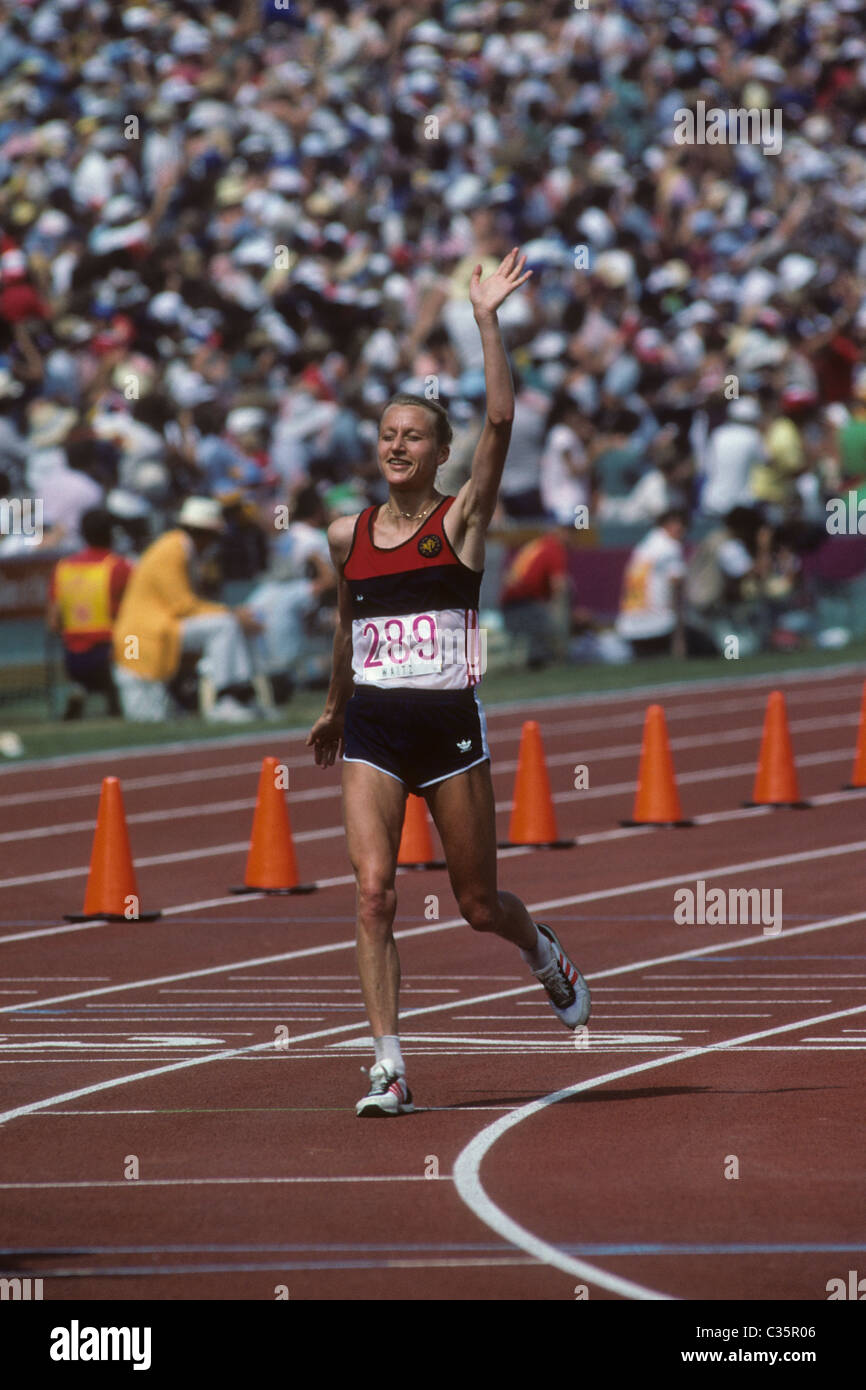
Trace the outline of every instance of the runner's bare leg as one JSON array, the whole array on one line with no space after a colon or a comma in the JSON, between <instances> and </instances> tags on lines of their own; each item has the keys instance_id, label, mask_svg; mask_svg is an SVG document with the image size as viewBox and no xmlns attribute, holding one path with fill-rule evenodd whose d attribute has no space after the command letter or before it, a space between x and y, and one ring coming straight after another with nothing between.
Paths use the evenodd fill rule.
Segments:
<instances>
[{"instance_id":1,"label":"runner's bare leg","mask_svg":"<svg viewBox=\"0 0 866 1390\"><path fill-rule=\"evenodd\" d=\"M462 914L475 930L493 932L525 950L533 950L537 940L536 928L526 907L518 896L497 888L495 806L489 762L484 762L424 789L427 801L442 842L453 890Z\"/></svg>"},{"instance_id":2,"label":"runner's bare leg","mask_svg":"<svg viewBox=\"0 0 866 1390\"><path fill-rule=\"evenodd\" d=\"M363 995L374 1038L398 1034L400 961L392 930L396 909L396 865L407 794L405 786L394 778L364 763L344 761L342 770L343 810L348 850L356 880L357 922L357 962Z\"/></svg>"}]
</instances>

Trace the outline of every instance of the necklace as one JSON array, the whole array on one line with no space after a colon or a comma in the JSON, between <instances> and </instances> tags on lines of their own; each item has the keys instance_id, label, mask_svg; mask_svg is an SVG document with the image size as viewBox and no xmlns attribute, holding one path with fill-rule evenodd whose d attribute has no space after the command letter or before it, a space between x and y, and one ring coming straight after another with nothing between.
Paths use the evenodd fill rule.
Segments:
<instances>
[{"instance_id":1,"label":"necklace","mask_svg":"<svg viewBox=\"0 0 866 1390\"><path fill-rule=\"evenodd\" d=\"M406 519L421 519L432 507L435 503L435 497L422 511L416 514L412 514L396 510L391 506L390 499L386 505L391 514L396 517L402 517Z\"/></svg>"}]
</instances>

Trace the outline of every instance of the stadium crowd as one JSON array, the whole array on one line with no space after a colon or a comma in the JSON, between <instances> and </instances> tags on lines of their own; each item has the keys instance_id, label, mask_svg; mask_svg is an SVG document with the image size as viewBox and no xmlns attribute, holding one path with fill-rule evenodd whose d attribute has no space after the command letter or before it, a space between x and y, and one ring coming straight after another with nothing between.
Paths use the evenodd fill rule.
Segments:
<instances>
[{"instance_id":1,"label":"stadium crowd","mask_svg":"<svg viewBox=\"0 0 866 1390\"><path fill-rule=\"evenodd\" d=\"M654 524L675 510L724 532L725 580L766 574L768 543L783 570L798 549L792 527L823 527L826 498L853 489L866 498L866 109L866 45L858 0L739 0L722 8L690 0L456 2L219 0L19 0L0 6L0 496L44 498L45 543L70 553L82 546L81 517L105 506L135 551L160 535L189 496L221 500L228 524L223 573L273 584L316 578L302 546L295 569L273 523L275 507L315 491L325 517L385 498L373 447L382 406L397 389L436 395L449 410L456 433L438 486L453 492L465 478L480 427L484 382L466 287L475 262L491 269L511 245L521 245L535 275L500 313L515 368L518 407L502 491L502 523L567 529L584 507L592 524ZM781 122L781 143L679 143L677 111L754 109Z\"/></svg>"}]
</instances>

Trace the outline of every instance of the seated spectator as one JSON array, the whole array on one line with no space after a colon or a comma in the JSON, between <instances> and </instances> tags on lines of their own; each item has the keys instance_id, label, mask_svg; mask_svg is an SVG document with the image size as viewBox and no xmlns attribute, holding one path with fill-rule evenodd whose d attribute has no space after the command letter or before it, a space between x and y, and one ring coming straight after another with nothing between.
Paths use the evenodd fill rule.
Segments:
<instances>
[{"instance_id":1,"label":"seated spectator","mask_svg":"<svg viewBox=\"0 0 866 1390\"><path fill-rule=\"evenodd\" d=\"M764 597L764 589L770 572L772 532L757 509L736 507L725 517L724 524L711 532L699 543L689 562L686 578L686 596L689 631L703 638L708 652L723 654L727 637L737 635L739 642L739 654L760 650L768 634L769 617Z\"/></svg>"},{"instance_id":2,"label":"seated spectator","mask_svg":"<svg viewBox=\"0 0 866 1390\"><path fill-rule=\"evenodd\" d=\"M615 626L617 634L630 642L634 656L686 655L683 603L683 583L686 570L682 543L687 525L686 512L681 509L672 509L659 517L656 525L631 553L624 575L619 614Z\"/></svg>"},{"instance_id":3,"label":"seated spectator","mask_svg":"<svg viewBox=\"0 0 866 1390\"><path fill-rule=\"evenodd\" d=\"M312 647L309 626L321 603L331 597L336 598L337 578L331 564L326 529L328 522L326 509L315 488L309 485L297 495L292 505L289 526L275 529L268 570L247 598L247 608L255 615L262 627L262 636L259 643L263 668L271 680L276 698L291 694L299 666Z\"/></svg>"},{"instance_id":4,"label":"seated spectator","mask_svg":"<svg viewBox=\"0 0 866 1390\"><path fill-rule=\"evenodd\" d=\"M181 505L177 527L160 536L143 554L130 580L113 630L117 681L126 718L158 721L166 716L169 705L167 685L178 674L182 652L200 653L199 672L208 674L216 693L216 701L206 716L215 721L241 722L255 718L255 712L241 700L247 696L256 672L247 637L261 631L260 624L246 608L232 609L199 597L199 570L223 528L222 508L214 499L190 497Z\"/></svg>"},{"instance_id":5,"label":"seated spectator","mask_svg":"<svg viewBox=\"0 0 866 1390\"><path fill-rule=\"evenodd\" d=\"M563 651L569 631L571 587L568 571L568 556L563 534L568 528L560 527L530 541L519 548L505 571L500 602L506 629L513 637L528 639L527 663L528 669L540 669Z\"/></svg>"},{"instance_id":6,"label":"seated spectator","mask_svg":"<svg viewBox=\"0 0 866 1390\"><path fill-rule=\"evenodd\" d=\"M86 548L60 560L54 568L49 587L47 621L50 628L63 639L65 671L77 688L70 693L63 718L68 720L82 717L86 692L105 695L109 716L120 715L120 707L112 673L112 626L132 571L132 565L121 556L112 552L112 517L104 509L91 509L81 518L81 529Z\"/></svg>"},{"instance_id":7,"label":"seated spectator","mask_svg":"<svg viewBox=\"0 0 866 1390\"><path fill-rule=\"evenodd\" d=\"M676 425L665 426L651 447L652 465L626 496L601 496L599 500L599 515L602 520L627 524L652 522L659 516L675 507L687 507L692 476L692 464L689 456L680 454L673 445L677 432Z\"/></svg>"}]
</instances>

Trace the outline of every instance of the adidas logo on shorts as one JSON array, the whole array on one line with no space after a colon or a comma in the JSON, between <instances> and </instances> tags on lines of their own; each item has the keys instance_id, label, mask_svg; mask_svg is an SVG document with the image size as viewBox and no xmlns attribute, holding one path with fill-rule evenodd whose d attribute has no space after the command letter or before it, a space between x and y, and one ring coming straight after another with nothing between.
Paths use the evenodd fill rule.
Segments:
<instances>
[{"instance_id":1,"label":"adidas logo on shorts","mask_svg":"<svg viewBox=\"0 0 866 1390\"><path fill-rule=\"evenodd\" d=\"M472 746L472 740L462 740L457 742L457 747L459 751L464 752L469 751Z\"/></svg>"}]
</instances>

